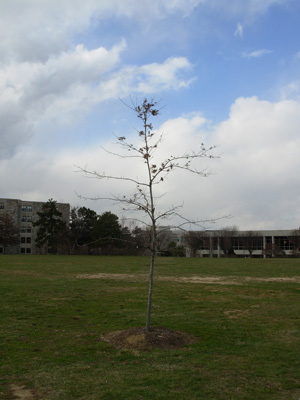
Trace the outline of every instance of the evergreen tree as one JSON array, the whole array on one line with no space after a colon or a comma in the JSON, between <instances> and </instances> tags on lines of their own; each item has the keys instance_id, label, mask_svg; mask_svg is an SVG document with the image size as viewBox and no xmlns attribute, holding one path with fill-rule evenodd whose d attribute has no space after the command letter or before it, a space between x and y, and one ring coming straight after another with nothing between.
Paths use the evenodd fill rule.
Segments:
<instances>
[{"instance_id":1,"label":"evergreen tree","mask_svg":"<svg viewBox=\"0 0 300 400\"><path fill-rule=\"evenodd\" d=\"M49 199L47 203L44 204L41 211L37 213L39 218L36 222L32 224L38 228L36 239L36 243L39 248L46 246L48 253L55 254L58 252L58 247L65 241L67 229L66 224L62 219L62 214L57 208L56 203L53 199Z\"/></svg>"},{"instance_id":2,"label":"evergreen tree","mask_svg":"<svg viewBox=\"0 0 300 400\"><path fill-rule=\"evenodd\" d=\"M13 218L8 214L4 213L4 214L0 216L0 245L1 245L3 249L3 253L5 253L5 248L6 250L7 246L11 246L16 245L19 241L18 229L17 228L14 223Z\"/></svg>"},{"instance_id":3,"label":"evergreen tree","mask_svg":"<svg viewBox=\"0 0 300 400\"><path fill-rule=\"evenodd\" d=\"M112 246L112 245L117 247L120 246L122 234L122 230L119 221L118 216L110 212L105 212L99 216L98 216L93 234L94 235L94 239L99 246L104 247Z\"/></svg>"},{"instance_id":4,"label":"evergreen tree","mask_svg":"<svg viewBox=\"0 0 300 400\"><path fill-rule=\"evenodd\" d=\"M85 207L78 208L74 208L71 210L70 233L70 237L73 249L79 246L83 246L87 245L89 248L93 246L95 224L97 220L97 215L95 211Z\"/></svg>"}]
</instances>

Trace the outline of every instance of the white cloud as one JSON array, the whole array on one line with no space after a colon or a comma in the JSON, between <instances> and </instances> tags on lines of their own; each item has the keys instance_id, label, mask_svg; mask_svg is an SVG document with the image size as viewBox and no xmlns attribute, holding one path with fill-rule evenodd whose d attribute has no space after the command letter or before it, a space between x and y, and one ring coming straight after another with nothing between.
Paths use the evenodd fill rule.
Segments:
<instances>
[{"instance_id":1,"label":"white cloud","mask_svg":"<svg viewBox=\"0 0 300 400\"><path fill-rule=\"evenodd\" d=\"M68 51L72 45L74 34L83 33L92 25L113 16L115 18L131 18L136 25L149 28L153 20L162 19L176 12L185 16L191 13L198 6L200 11L209 9L215 12L224 12L235 18L239 16L248 19L267 12L270 7L277 4L284 5L290 0L175 0L168 1L162 0L133 0L129 1L119 0L84 0L62 0L55 2L47 0L43 1L37 0L0 1L0 60L5 61L10 59L22 61L41 61L45 62L50 54L58 54L64 51Z\"/></svg>"},{"instance_id":2,"label":"white cloud","mask_svg":"<svg viewBox=\"0 0 300 400\"><path fill-rule=\"evenodd\" d=\"M249 59L254 58L259 58L265 55L273 53L271 52L273 51L266 49L261 49L250 52L244 52L243 51L242 56Z\"/></svg>"},{"instance_id":3,"label":"white cloud","mask_svg":"<svg viewBox=\"0 0 300 400\"><path fill-rule=\"evenodd\" d=\"M132 95L159 94L164 90L177 90L191 85L194 68L188 58L167 54L163 60L161 54L141 63L129 61L131 49L127 49L126 41L109 36L108 40L115 40L115 47L101 46L100 42L92 49L77 42L78 34L89 33L89 28L96 28L112 17L118 22L138 26L142 38L155 33L150 30L152 22L158 20L160 25L171 15L187 16L197 7L197 18L202 21L202 15L220 13L239 22L234 35L242 39L244 26L276 4L288 4L289 0L154 0L150 2L146 0L84 0L61 0L57 2L34 0L0 1L0 113L1 125L0 178L7 197L42 200L52 197L59 201L80 202L73 191L89 196L95 196L108 190L118 194L127 188L123 185L108 187L108 183L85 179L74 173L74 164L84 165L88 163L94 168L104 168L136 174L140 169L133 164L128 167L113 162L100 152L100 141L84 151L65 149L65 143L51 141L52 136L47 140L60 151L50 155L45 148L38 147L32 138L38 132L43 140L43 127L50 134L49 121L56 139L59 134L54 129L64 124L77 122L80 116L105 100ZM298 138L300 122L299 81L295 80L282 88L282 101L274 103L253 98L239 98L232 105L228 119L213 128L201 113L185 115L166 121L160 128L167 134L161 150L162 155L196 148L200 142L219 145L220 159L202 161L200 168L208 167L217 173L206 180L178 173L169 179L159 193L167 192L168 196L161 198L162 206L185 203L183 213L192 218L232 214L235 218L220 225L238 224L241 228L286 228L299 226L300 211ZM251 59L270 54L272 50L260 49L242 54L246 58ZM106 210L109 204L88 203L91 208Z\"/></svg>"},{"instance_id":4,"label":"white cloud","mask_svg":"<svg viewBox=\"0 0 300 400\"><path fill-rule=\"evenodd\" d=\"M235 37L239 37L242 38L243 36L243 27L241 23L238 23L237 26L236 31L235 29L234 35Z\"/></svg>"},{"instance_id":5,"label":"white cloud","mask_svg":"<svg viewBox=\"0 0 300 400\"><path fill-rule=\"evenodd\" d=\"M287 4L291 1L289 0L242 0L206 0L206 5L218 10L234 17L239 16L243 17L247 20L252 19L259 15L266 13L272 6L277 5L283 5Z\"/></svg>"},{"instance_id":6,"label":"white cloud","mask_svg":"<svg viewBox=\"0 0 300 400\"><path fill-rule=\"evenodd\" d=\"M190 218L218 217L231 214L233 219L219 221L218 226L237 224L240 229L262 229L291 228L299 226L300 216L300 161L298 151L300 144L299 130L300 122L300 102L292 100L284 100L274 103L253 98L238 98L231 107L229 118L213 128L208 127L208 121L199 113L168 120L158 129L166 134L159 156L197 149L201 142L218 145L216 154L222 153L221 158L210 160L204 159L200 161L199 168L209 168L215 173L208 178L199 178L193 174L175 173L158 190L157 194L168 193L159 200L162 207L166 207L184 203L183 214ZM83 203L77 197L75 192L90 197L113 193L122 194L128 190L127 183L117 184L83 178L80 174L74 172L74 164L88 167L99 171L113 172L124 175L130 174L135 177L140 174L142 165L137 166L134 161L126 161L112 158L100 149L100 143L94 143L92 148L81 151L69 151L59 154L55 158L25 148L11 159L3 162L0 171L1 182L10 182L6 197L18 197L41 200L51 197L76 204L83 204L101 212L111 209L120 215L121 211L107 202Z\"/></svg>"},{"instance_id":7,"label":"white cloud","mask_svg":"<svg viewBox=\"0 0 300 400\"><path fill-rule=\"evenodd\" d=\"M300 80L296 80L298 81L293 81L284 86L281 90L281 95L282 99L300 99Z\"/></svg>"},{"instance_id":8,"label":"white cloud","mask_svg":"<svg viewBox=\"0 0 300 400\"><path fill-rule=\"evenodd\" d=\"M174 12L190 13L201 0L174 0L166 2L162 0L154 0L150 2L146 0L134 0L130 1L118 0L102 1L96 0L60 0L59 2L34 0L15 0L0 3L0 34L1 38L0 49L0 60L5 61L10 59L22 61L41 61L45 62L50 54L59 54L63 51L68 51L72 45L73 36L77 33L83 33L96 21L101 24L101 20L112 17L117 18L130 18L140 25L149 25L153 19L161 18Z\"/></svg>"},{"instance_id":9,"label":"white cloud","mask_svg":"<svg viewBox=\"0 0 300 400\"><path fill-rule=\"evenodd\" d=\"M44 63L23 62L21 63L11 62L0 70L0 111L2 127L1 134L2 144L0 153L1 157L9 156L19 146L27 142L34 132L34 127L46 118L53 118L59 121L62 116L67 119L70 112L74 115L80 106L82 112L86 105L92 102L91 95L91 87L101 79L118 64L120 51L125 47L123 42L109 50L102 48L88 51L79 45L73 52L62 53L59 57L52 57Z\"/></svg>"},{"instance_id":10,"label":"white cloud","mask_svg":"<svg viewBox=\"0 0 300 400\"><path fill-rule=\"evenodd\" d=\"M170 89L168 88L177 89L189 86L192 80L178 79L177 76L180 71L192 70L192 66L190 62L184 57L173 57L167 59L164 63L160 64L154 63L147 65L143 66L139 68L141 75L145 75L146 80L139 85L139 90L143 93L149 92L150 93L156 92L160 87L163 89Z\"/></svg>"},{"instance_id":11,"label":"white cloud","mask_svg":"<svg viewBox=\"0 0 300 400\"><path fill-rule=\"evenodd\" d=\"M300 143L299 133L300 119L300 103L295 101L282 101L275 103L259 100L255 98L239 98L232 106L229 119L218 126L216 130L216 141L221 144L223 152L220 175L216 179L220 194L224 202L224 210L229 209L234 218L233 222L253 229L257 226L263 226L267 228L291 227L299 225L300 209L298 205L300 194L298 187L300 180L298 173L300 163L297 153Z\"/></svg>"},{"instance_id":12,"label":"white cloud","mask_svg":"<svg viewBox=\"0 0 300 400\"><path fill-rule=\"evenodd\" d=\"M176 89L189 86L190 80L181 75L191 70L192 66L186 58L180 57L169 58L159 65L158 63L139 66L120 66L121 53L127 48L124 40L109 50L102 47L92 50L88 50L81 45L76 46L74 50L62 53L57 56L53 56L44 62L11 62L0 70L0 113L2 121L2 145L0 153L0 157L8 157L20 146L27 142L34 133L38 124L47 120L58 123L69 123L75 120L92 106L104 100L126 96L132 93L156 93L169 89Z\"/></svg>"}]
</instances>

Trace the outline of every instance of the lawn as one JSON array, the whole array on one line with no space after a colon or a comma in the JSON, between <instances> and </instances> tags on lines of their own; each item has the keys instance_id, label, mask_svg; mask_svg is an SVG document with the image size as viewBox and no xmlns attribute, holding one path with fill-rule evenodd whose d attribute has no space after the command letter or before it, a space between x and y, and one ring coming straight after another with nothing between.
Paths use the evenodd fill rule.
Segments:
<instances>
[{"instance_id":1,"label":"lawn","mask_svg":"<svg viewBox=\"0 0 300 400\"><path fill-rule=\"evenodd\" d=\"M0 398L6 400L17 398L53 400L172 399L205 400L266 399L299 400L300 393L300 259L212 259L158 258L154 285L152 324L190 333L197 337L197 343L175 350L162 350L142 351L116 348L100 339L103 334L145 325L148 286L147 282L149 259L144 257L14 256L0 256L0 314Z\"/></svg>"}]
</instances>

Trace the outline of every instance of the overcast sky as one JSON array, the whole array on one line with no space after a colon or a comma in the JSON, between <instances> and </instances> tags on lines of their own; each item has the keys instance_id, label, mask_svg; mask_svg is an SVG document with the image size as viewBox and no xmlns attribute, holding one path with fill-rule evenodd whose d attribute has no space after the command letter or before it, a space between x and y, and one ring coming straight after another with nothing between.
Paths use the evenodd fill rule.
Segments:
<instances>
[{"instance_id":1,"label":"overcast sky","mask_svg":"<svg viewBox=\"0 0 300 400\"><path fill-rule=\"evenodd\" d=\"M217 146L215 152L220 158L201 161L200 168L208 168L213 174L208 178L200 178L190 174L174 175L159 188L158 194L168 193L160 199L162 208L183 203L182 213L189 218L217 218L227 215L232 217L206 226L214 229L235 224L240 229L287 229L300 227L300 0L25 0L0 1L0 114L1 128L0 167L1 197L27 200L46 201L50 198L76 206L84 205L100 213L110 210L121 216L121 209L104 201L93 202L80 199L77 194L88 197L103 196L113 193L118 195L129 190L128 186L85 178L77 172L75 165L106 172L114 171L120 175L142 174L143 164L137 167L108 155L101 147L116 151L114 135L130 137L140 128L139 121L120 100L129 101L130 97L142 101L145 96L158 100L162 112L153 121L154 128L165 135L162 152L180 154L187 149L195 150L203 143Z\"/></svg>"}]
</instances>

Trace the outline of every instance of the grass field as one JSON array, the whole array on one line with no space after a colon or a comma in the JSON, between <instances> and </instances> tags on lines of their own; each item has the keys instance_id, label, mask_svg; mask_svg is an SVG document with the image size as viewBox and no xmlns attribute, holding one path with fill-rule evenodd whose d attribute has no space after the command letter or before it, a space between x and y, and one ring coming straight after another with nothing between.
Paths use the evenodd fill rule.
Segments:
<instances>
[{"instance_id":1,"label":"grass field","mask_svg":"<svg viewBox=\"0 0 300 400\"><path fill-rule=\"evenodd\" d=\"M53 400L145 399L224 400L246 399L298 400L300 396L300 261L296 259L199 259L159 258L157 262L153 300L152 324L191 333L197 336L198 342L179 350L162 350L142 351L118 349L100 340L101 336L109 332L145 325L149 258L138 257L0 256L0 398L6 400L15 398Z\"/></svg>"}]
</instances>

